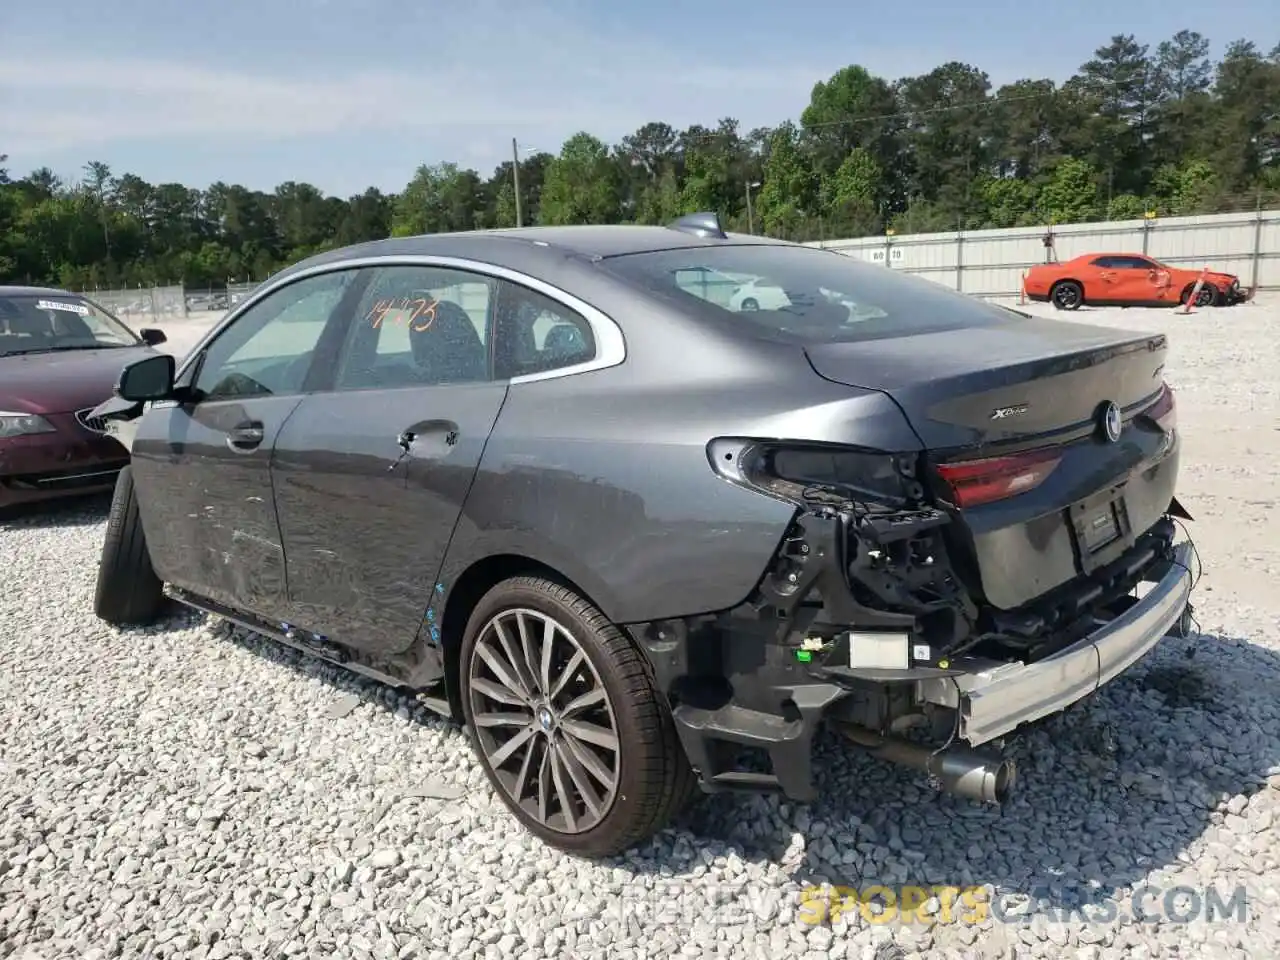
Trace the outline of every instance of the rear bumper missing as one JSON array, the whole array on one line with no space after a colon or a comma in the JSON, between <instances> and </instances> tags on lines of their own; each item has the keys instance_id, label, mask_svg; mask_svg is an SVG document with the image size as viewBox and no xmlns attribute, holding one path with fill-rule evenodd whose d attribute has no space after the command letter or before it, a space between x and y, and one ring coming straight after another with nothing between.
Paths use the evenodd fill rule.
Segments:
<instances>
[{"instance_id":1,"label":"rear bumper missing","mask_svg":"<svg viewBox=\"0 0 1280 960\"><path fill-rule=\"evenodd\" d=\"M922 701L956 709L960 717L959 735L974 747L998 738L1019 726L1058 712L1110 681L1152 649L1181 618L1187 606L1193 581L1191 545L1185 542L1177 545L1154 586L1134 605L1080 641L1037 663L973 662L971 671L961 676L918 681L917 696Z\"/></svg>"},{"instance_id":2,"label":"rear bumper missing","mask_svg":"<svg viewBox=\"0 0 1280 960\"><path fill-rule=\"evenodd\" d=\"M1032 663L997 661L958 656L945 665L947 670L851 671L829 663L799 663L788 640L749 631L745 622L728 634L719 633L713 624L651 623L633 631L651 659L661 688L675 694L673 717L685 751L706 792L729 790L777 790L800 802L816 799L811 756L814 737L825 720L855 725L878 735L891 735L899 718L932 716L974 747L996 740L1020 726L1058 712L1093 693L1147 653L1179 622L1187 609L1193 581L1190 543L1167 546L1141 574L1141 582L1152 586L1120 614L1054 655ZM728 691L721 696L687 696L681 680L714 671L727 682ZM740 769L735 759L745 748L763 759L769 771ZM835 645L832 660L847 659L847 647ZM796 623L788 619L783 633Z\"/></svg>"}]
</instances>

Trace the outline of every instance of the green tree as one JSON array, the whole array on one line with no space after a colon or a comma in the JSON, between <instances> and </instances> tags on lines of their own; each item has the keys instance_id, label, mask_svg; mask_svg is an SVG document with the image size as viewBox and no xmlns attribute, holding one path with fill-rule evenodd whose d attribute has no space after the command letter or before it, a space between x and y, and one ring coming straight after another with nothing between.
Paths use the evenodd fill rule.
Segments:
<instances>
[{"instance_id":1,"label":"green tree","mask_svg":"<svg viewBox=\"0 0 1280 960\"><path fill-rule=\"evenodd\" d=\"M603 224L615 220L619 212L619 172L609 153L609 149L601 140L587 133L577 133L566 141L559 155L549 164L543 184L538 222L545 224Z\"/></svg>"},{"instance_id":2,"label":"green tree","mask_svg":"<svg viewBox=\"0 0 1280 960\"><path fill-rule=\"evenodd\" d=\"M1040 190L1037 200L1038 209L1042 222L1061 224L1088 222L1097 218L1099 212L1098 179L1096 170L1085 161L1067 156L1059 162L1046 183Z\"/></svg>"},{"instance_id":3,"label":"green tree","mask_svg":"<svg viewBox=\"0 0 1280 960\"><path fill-rule=\"evenodd\" d=\"M787 122L778 127L769 139L767 159L764 165L764 180L760 191L758 205L761 224L766 234L785 237L796 236L803 228L806 220L817 210L818 179L808 155L801 147L799 131L793 123Z\"/></svg>"}]
</instances>

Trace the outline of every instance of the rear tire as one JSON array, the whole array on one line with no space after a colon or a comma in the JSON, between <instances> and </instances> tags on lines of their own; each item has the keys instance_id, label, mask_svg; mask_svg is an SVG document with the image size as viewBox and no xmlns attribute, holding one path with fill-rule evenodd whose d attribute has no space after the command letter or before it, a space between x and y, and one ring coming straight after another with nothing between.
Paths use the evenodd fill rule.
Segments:
<instances>
[{"instance_id":1,"label":"rear tire","mask_svg":"<svg viewBox=\"0 0 1280 960\"><path fill-rule=\"evenodd\" d=\"M560 584L527 575L498 583L479 601L469 620L460 650L459 679L465 721L474 749L494 790L519 823L550 847L585 857L606 857L621 853L659 832L692 796L697 781L680 744L668 704L656 684L650 663L628 637L589 602ZM544 659L544 641L549 637L551 651Z\"/></svg>"},{"instance_id":2,"label":"rear tire","mask_svg":"<svg viewBox=\"0 0 1280 960\"><path fill-rule=\"evenodd\" d=\"M754 298L748 297L743 300L740 306L740 310L743 311L754 312L759 310L759 302Z\"/></svg>"},{"instance_id":3,"label":"rear tire","mask_svg":"<svg viewBox=\"0 0 1280 960\"><path fill-rule=\"evenodd\" d=\"M1072 280L1064 280L1054 284L1050 291L1050 299L1056 308L1062 310L1077 310L1083 304L1084 298L1081 284Z\"/></svg>"},{"instance_id":4,"label":"rear tire","mask_svg":"<svg viewBox=\"0 0 1280 960\"><path fill-rule=\"evenodd\" d=\"M164 605L163 585L152 566L140 518L130 467L125 465L118 476L101 553L95 597L95 613L100 619L117 626L152 624L157 619Z\"/></svg>"}]
</instances>

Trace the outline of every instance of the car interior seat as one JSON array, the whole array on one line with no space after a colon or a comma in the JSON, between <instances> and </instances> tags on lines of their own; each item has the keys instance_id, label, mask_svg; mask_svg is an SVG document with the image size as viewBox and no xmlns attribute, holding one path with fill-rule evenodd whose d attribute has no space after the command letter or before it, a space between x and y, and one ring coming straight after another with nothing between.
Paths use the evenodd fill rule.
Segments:
<instances>
[{"instance_id":1,"label":"car interior seat","mask_svg":"<svg viewBox=\"0 0 1280 960\"><path fill-rule=\"evenodd\" d=\"M576 325L564 323L552 327L547 333L544 340L542 351L547 359L559 362L579 356L585 351L586 345L583 335Z\"/></svg>"},{"instance_id":2,"label":"car interior seat","mask_svg":"<svg viewBox=\"0 0 1280 960\"><path fill-rule=\"evenodd\" d=\"M484 345L471 318L462 307L452 301L442 300L437 302L433 319L424 329L412 328L410 341L414 360L425 382L434 383L483 380L487 375L487 365Z\"/></svg>"}]
</instances>

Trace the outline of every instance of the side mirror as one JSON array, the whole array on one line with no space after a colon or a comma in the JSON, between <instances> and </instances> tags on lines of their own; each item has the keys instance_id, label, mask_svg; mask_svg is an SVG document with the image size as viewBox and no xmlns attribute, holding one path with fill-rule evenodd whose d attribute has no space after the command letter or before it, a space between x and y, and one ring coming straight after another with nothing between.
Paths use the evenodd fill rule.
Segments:
<instances>
[{"instance_id":1,"label":"side mirror","mask_svg":"<svg viewBox=\"0 0 1280 960\"><path fill-rule=\"evenodd\" d=\"M157 401L169 398L173 395L176 364L175 358L169 354L159 354L141 359L130 364L123 369L115 387L115 394L123 399L135 402Z\"/></svg>"},{"instance_id":2,"label":"side mirror","mask_svg":"<svg viewBox=\"0 0 1280 960\"><path fill-rule=\"evenodd\" d=\"M157 328L144 328L139 331L139 335L143 342L149 346L156 346L167 342L167 336L164 331Z\"/></svg>"}]
</instances>

